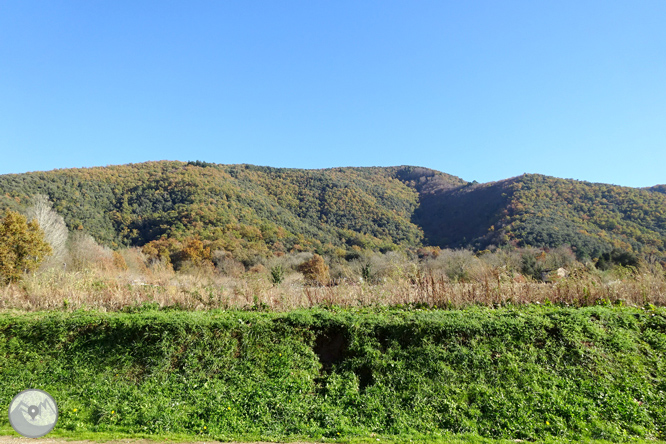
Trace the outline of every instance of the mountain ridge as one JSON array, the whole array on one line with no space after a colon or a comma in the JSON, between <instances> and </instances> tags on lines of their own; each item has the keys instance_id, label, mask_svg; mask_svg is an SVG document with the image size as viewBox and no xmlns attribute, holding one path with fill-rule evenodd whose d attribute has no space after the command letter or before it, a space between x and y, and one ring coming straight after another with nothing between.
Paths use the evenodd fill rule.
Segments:
<instances>
[{"instance_id":1,"label":"mountain ridge","mask_svg":"<svg viewBox=\"0 0 666 444\"><path fill-rule=\"evenodd\" d=\"M152 161L131 164L0 175L0 208L23 210L29 205L30 197L38 193L47 194L72 230L84 230L108 246L141 245L170 239L199 238L215 247L243 256L243 251L265 256L288 251L313 251L338 255L365 249L385 251L427 245L452 248L469 247L479 250L496 246L528 246L548 248L569 244L581 256L598 256L615 248L638 253L663 255L666 249L666 185L640 189L529 173L488 183L468 182L458 177L429 168L405 165L386 167L337 167L321 169L280 168L247 164L218 164L199 161Z\"/></svg>"}]
</instances>

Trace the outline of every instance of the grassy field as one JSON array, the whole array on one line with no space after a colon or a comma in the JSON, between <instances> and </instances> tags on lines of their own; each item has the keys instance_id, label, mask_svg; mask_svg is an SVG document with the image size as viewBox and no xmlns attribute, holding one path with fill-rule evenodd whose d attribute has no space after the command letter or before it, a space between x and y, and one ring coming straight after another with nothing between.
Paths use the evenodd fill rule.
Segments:
<instances>
[{"instance_id":1,"label":"grassy field","mask_svg":"<svg viewBox=\"0 0 666 444\"><path fill-rule=\"evenodd\" d=\"M13 395L29 386L50 391L59 404L60 418L53 436L149 436L193 440L289 440L363 442L386 440L397 442L497 439L548 440L594 440L664 439L666 425L666 309L652 306L637 308L599 305L580 308L527 304L492 309L481 307L445 310L424 307L316 308L276 312L229 310L186 311L145 306L112 313L92 311L4 311L0 317L0 400L5 409ZM6 417L0 417L1 430L9 430Z\"/></svg>"}]
</instances>

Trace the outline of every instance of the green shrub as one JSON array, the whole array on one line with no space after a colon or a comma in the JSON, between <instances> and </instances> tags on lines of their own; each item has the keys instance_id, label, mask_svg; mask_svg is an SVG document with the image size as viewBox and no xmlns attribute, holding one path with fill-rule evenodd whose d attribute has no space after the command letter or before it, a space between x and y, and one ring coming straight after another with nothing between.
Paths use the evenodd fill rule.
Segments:
<instances>
[{"instance_id":1,"label":"green shrub","mask_svg":"<svg viewBox=\"0 0 666 444\"><path fill-rule=\"evenodd\" d=\"M273 284L278 285L284 281L285 273L283 267L279 264L272 267L271 266L270 273L270 279Z\"/></svg>"},{"instance_id":2,"label":"green shrub","mask_svg":"<svg viewBox=\"0 0 666 444\"><path fill-rule=\"evenodd\" d=\"M366 282L370 282L370 281L372 277L372 268L371 263L367 262L361 265L361 275L362 279Z\"/></svg>"}]
</instances>

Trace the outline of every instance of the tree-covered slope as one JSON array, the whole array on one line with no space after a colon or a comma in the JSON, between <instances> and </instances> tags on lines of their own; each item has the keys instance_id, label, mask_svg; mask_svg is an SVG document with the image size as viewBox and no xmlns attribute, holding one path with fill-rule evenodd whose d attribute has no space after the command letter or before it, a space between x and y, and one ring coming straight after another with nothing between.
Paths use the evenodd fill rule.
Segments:
<instances>
[{"instance_id":1,"label":"tree-covered slope","mask_svg":"<svg viewBox=\"0 0 666 444\"><path fill-rule=\"evenodd\" d=\"M642 189L556 178L539 175L524 175L519 177L487 184L477 184L422 197L422 203L416 214L422 216L421 224L427 239L436 244L485 248L489 245L513 244L520 246L551 247L570 244L579 255L596 257L615 248L644 254L657 253L662 255L666 249L666 195Z\"/></svg>"},{"instance_id":2,"label":"tree-covered slope","mask_svg":"<svg viewBox=\"0 0 666 444\"><path fill-rule=\"evenodd\" d=\"M261 252L297 249L346 248L354 247L388 249L401 245L419 245L424 234L411 220L418 203L418 191L407 183L436 186L449 182L457 184L463 183L460 179L430 170L407 167L377 168L338 168L323 170L280 169L247 165L220 165L198 162L161 161L108 167L60 170L0 176L0 205L19 210L29 205L30 197L38 193L48 195L71 229L82 229L108 245L141 245L160 238L199 237L229 251L248 249Z\"/></svg>"},{"instance_id":3,"label":"tree-covered slope","mask_svg":"<svg viewBox=\"0 0 666 444\"><path fill-rule=\"evenodd\" d=\"M666 195L629 187L561 179L539 175L524 175L513 182L511 186L513 192L507 215L501 222L507 235L521 244L539 246L573 245L581 255L597 256L600 252L609 252L612 248L643 253L665 252L666 246Z\"/></svg>"},{"instance_id":4,"label":"tree-covered slope","mask_svg":"<svg viewBox=\"0 0 666 444\"><path fill-rule=\"evenodd\" d=\"M663 255L666 250L666 196L658 186L651 189L642 189L556 178L540 175L526 175L488 184L468 184L464 186L421 193L419 206L415 212L415 221L424 231L426 243L450 247L471 247L481 249L493 245L513 244L519 246L552 247L570 244L580 256L597 257L614 249L638 253Z\"/></svg>"},{"instance_id":5,"label":"tree-covered slope","mask_svg":"<svg viewBox=\"0 0 666 444\"><path fill-rule=\"evenodd\" d=\"M527 175L485 184L469 183L450 175L419 167L336 168L320 170L285 169L244 165L219 165L202 162L161 161L108 167L60 170L0 176L0 208L24 209L33 195L40 193L48 195L71 229L84 230L109 246L141 245L160 239L182 239L195 236L216 248L233 252L246 251L264 255L281 251L304 250L343 254L353 248L386 250L426 244L452 248L461 247L486 248L491 245L550 247L569 244L582 256L597 257L614 249L663 256L666 251L666 197L663 186L641 189L555 178L539 175Z\"/></svg>"},{"instance_id":6,"label":"tree-covered slope","mask_svg":"<svg viewBox=\"0 0 666 444\"><path fill-rule=\"evenodd\" d=\"M648 188L648 190L662 193L666 194L666 184L662 184L660 185L656 185L650 188Z\"/></svg>"},{"instance_id":7,"label":"tree-covered slope","mask_svg":"<svg viewBox=\"0 0 666 444\"><path fill-rule=\"evenodd\" d=\"M497 238L495 227L506 213L509 199L507 194L508 190L503 182L483 184L470 183L459 187L422 192L420 198L420 204L415 213L415 222L424 229L426 244L452 248L465 247L484 248L490 244L496 244L507 243Z\"/></svg>"}]
</instances>

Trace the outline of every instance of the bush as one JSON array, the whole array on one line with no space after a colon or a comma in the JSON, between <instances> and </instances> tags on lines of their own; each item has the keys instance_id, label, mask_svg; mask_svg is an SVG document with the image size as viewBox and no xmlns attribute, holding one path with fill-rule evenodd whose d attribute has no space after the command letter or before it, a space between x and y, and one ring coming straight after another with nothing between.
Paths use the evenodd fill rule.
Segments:
<instances>
[{"instance_id":1,"label":"bush","mask_svg":"<svg viewBox=\"0 0 666 444\"><path fill-rule=\"evenodd\" d=\"M109 248L98 244L93 237L83 232L77 231L72 233L68 240L68 253L66 270L81 270L96 267L103 269L114 269L113 256L113 251Z\"/></svg>"},{"instance_id":2,"label":"bush","mask_svg":"<svg viewBox=\"0 0 666 444\"><path fill-rule=\"evenodd\" d=\"M285 274L282 266L278 264L270 268L270 279L273 284L278 285L284 281Z\"/></svg>"},{"instance_id":3,"label":"bush","mask_svg":"<svg viewBox=\"0 0 666 444\"><path fill-rule=\"evenodd\" d=\"M489 252L491 253L480 254L479 259L493 269L501 269L510 272L520 272L523 265L521 253L515 249L502 248Z\"/></svg>"},{"instance_id":4,"label":"bush","mask_svg":"<svg viewBox=\"0 0 666 444\"><path fill-rule=\"evenodd\" d=\"M614 249L609 253L603 253L596 263L596 267L601 270L607 270L613 268L614 266L633 267L638 267L639 263L638 258L633 254L629 252L618 249Z\"/></svg>"},{"instance_id":5,"label":"bush","mask_svg":"<svg viewBox=\"0 0 666 444\"><path fill-rule=\"evenodd\" d=\"M18 281L24 272L28 272L37 268L45 256L51 254L52 250L49 244L45 241L43 232L36 221L27 222L26 217L16 212L7 211L4 218L0 222L0 280L6 283Z\"/></svg>"},{"instance_id":6,"label":"bush","mask_svg":"<svg viewBox=\"0 0 666 444\"><path fill-rule=\"evenodd\" d=\"M370 281L372 277L372 268L371 264L368 262L361 265L361 275L362 279L366 282L370 282Z\"/></svg>"},{"instance_id":7,"label":"bush","mask_svg":"<svg viewBox=\"0 0 666 444\"><path fill-rule=\"evenodd\" d=\"M428 259L425 264L425 268L431 273L436 275L445 276L447 280L454 282L483 281L486 276L490 267L476 257L472 251L468 250L454 250L446 249L441 251L437 257L433 259Z\"/></svg>"},{"instance_id":8,"label":"bush","mask_svg":"<svg viewBox=\"0 0 666 444\"><path fill-rule=\"evenodd\" d=\"M122 256L122 257L125 262L128 271L141 274L150 274L151 270L146 266L150 262L153 267L156 263L160 262L158 258L153 261L149 261L147 257L143 253L139 247L131 247L133 248L124 249L117 252Z\"/></svg>"},{"instance_id":9,"label":"bush","mask_svg":"<svg viewBox=\"0 0 666 444\"><path fill-rule=\"evenodd\" d=\"M256 274L260 274L265 272L266 270L266 268L261 264L256 264L249 268L248 272Z\"/></svg>"},{"instance_id":10,"label":"bush","mask_svg":"<svg viewBox=\"0 0 666 444\"><path fill-rule=\"evenodd\" d=\"M229 252L222 250L215 250L212 255L212 259L219 273L225 276L237 278L241 277L245 271L245 266L240 262L233 258L233 255Z\"/></svg>"},{"instance_id":11,"label":"bush","mask_svg":"<svg viewBox=\"0 0 666 444\"><path fill-rule=\"evenodd\" d=\"M541 256L536 256L530 253L524 253L522 257L522 269L521 271L523 275L531 277L532 279L539 280L541 279L541 273L545 271L545 268L542 261L539 260Z\"/></svg>"},{"instance_id":12,"label":"bush","mask_svg":"<svg viewBox=\"0 0 666 444\"><path fill-rule=\"evenodd\" d=\"M314 254L312 258L298 266L298 271L302 273L309 284L326 285L330 282L329 268L325 263L323 258L317 254Z\"/></svg>"},{"instance_id":13,"label":"bush","mask_svg":"<svg viewBox=\"0 0 666 444\"><path fill-rule=\"evenodd\" d=\"M116 251L113 251L112 256L113 254L113 264L116 268L120 270L125 271L129 268L125 259L120 252Z\"/></svg>"},{"instance_id":14,"label":"bush","mask_svg":"<svg viewBox=\"0 0 666 444\"><path fill-rule=\"evenodd\" d=\"M178 434L191 441L299 441L363 442L359 437L373 436L372 443L399 442L494 442L479 436L510 442L587 442L604 437L604 442L663 443L665 421L666 349L664 338L665 308L647 311L629 308L591 307L580 309L540 307L452 310L301 310L284 313L157 311L159 305L147 303L127 313L49 312L34 317L11 312L0 315L0 343L3 353L0 399L7 400L23 389L48 381L49 391L59 402L58 428L89 434Z\"/></svg>"},{"instance_id":15,"label":"bush","mask_svg":"<svg viewBox=\"0 0 666 444\"><path fill-rule=\"evenodd\" d=\"M213 258L209 247L205 246L203 242L196 238L188 238L184 243L181 250L172 255L172 259L175 269L178 270L185 267L186 264L193 267L212 268L213 264L212 260Z\"/></svg>"},{"instance_id":16,"label":"bush","mask_svg":"<svg viewBox=\"0 0 666 444\"><path fill-rule=\"evenodd\" d=\"M376 282L382 281L387 279L394 280L413 276L416 270L416 263L410 260L406 254L392 251L385 254L373 254L368 256L366 260L361 260L361 266L360 273L362 278L364 274L363 268L366 268L365 274L371 281Z\"/></svg>"},{"instance_id":17,"label":"bush","mask_svg":"<svg viewBox=\"0 0 666 444\"><path fill-rule=\"evenodd\" d=\"M295 253L291 253L280 258L281 263L282 263L286 270L298 271L298 267L304 262L312 258L313 253L305 252L299 252Z\"/></svg>"}]
</instances>

